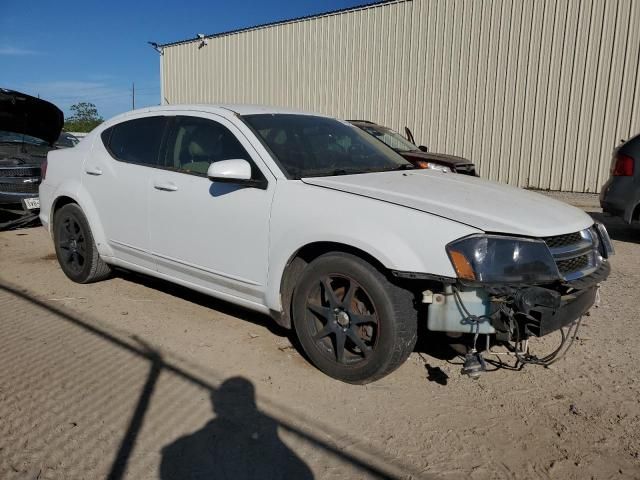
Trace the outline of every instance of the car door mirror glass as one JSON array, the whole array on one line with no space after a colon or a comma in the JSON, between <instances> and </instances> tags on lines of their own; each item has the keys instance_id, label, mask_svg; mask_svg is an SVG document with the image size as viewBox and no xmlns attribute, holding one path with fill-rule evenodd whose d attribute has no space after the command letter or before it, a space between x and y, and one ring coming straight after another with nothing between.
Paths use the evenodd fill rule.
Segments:
<instances>
[{"instance_id":1,"label":"car door mirror glass","mask_svg":"<svg viewBox=\"0 0 640 480\"><path fill-rule=\"evenodd\" d=\"M421 145L418 147L420 151L427 152L429 151L427 146Z\"/></svg>"}]
</instances>

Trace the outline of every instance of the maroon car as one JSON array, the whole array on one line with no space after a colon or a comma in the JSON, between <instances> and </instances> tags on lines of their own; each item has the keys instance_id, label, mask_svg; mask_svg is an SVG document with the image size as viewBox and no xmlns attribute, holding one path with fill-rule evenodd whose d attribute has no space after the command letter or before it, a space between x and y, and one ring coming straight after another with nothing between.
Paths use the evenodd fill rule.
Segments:
<instances>
[{"instance_id":1,"label":"maroon car","mask_svg":"<svg viewBox=\"0 0 640 480\"><path fill-rule=\"evenodd\" d=\"M478 176L474 164L465 158L447 154L429 152L426 146L416 146L409 128L405 128L407 135L410 140L405 139L402 135L387 127L382 126L366 120L347 120L352 124L367 132L393 149L418 168L425 168L446 171L475 176Z\"/></svg>"}]
</instances>

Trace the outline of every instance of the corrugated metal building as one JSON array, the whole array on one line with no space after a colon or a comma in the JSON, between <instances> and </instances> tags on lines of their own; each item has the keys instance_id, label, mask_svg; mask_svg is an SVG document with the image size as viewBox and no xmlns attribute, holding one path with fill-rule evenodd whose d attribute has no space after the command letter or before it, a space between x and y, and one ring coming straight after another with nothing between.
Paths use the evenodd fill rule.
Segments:
<instances>
[{"instance_id":1,"label":"corrugated metal building","mask_svg":"<svg viewBox=\"0 0 640 480\"><path fill-rule=\"evenodd\" d=\"M253 103L277 105L320 112L341 118L368 119L403 131L404 125L411 127L417 140L432 150L465 156L476 162L483 177L524 187L581 192L597 192L607 178L612 149L620 140L640 131L640 0L417 0L392 1L209 36L204 47L198 38L164 45L160 63L163 103Z\"/></svg>"}]
</instances>

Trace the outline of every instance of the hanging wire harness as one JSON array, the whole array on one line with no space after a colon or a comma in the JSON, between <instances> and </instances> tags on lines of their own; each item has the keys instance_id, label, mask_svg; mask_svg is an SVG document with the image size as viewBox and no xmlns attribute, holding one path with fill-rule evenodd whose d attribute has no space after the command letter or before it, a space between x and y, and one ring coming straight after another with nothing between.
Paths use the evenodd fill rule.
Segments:
<instances>
[{"instance_id":1,"label":"hanging wire harness","mask_svg":"<svg viewBox=\"0 0 640 480\"><path fill-rule=\"evenodd\" d=\"M560 345L552 352L541 357L533 354L529 351L528 334L529 327L535 327L538 321L530 315L522 312L515 311L511 306L513 299L508 297L494 299L494 303L498 303L498 308L492 313L478 316L470 313L463 302L458 289L454 287L453 292L458 303L466 316L462 322L476 326L471 349L465 356L462 373L476 379L487 370L487 362L497 368L507 368L513 370L522 370L525 365L539 365L547 367L564 357L575 341L582 320L582 316L567 326L559 329L561 337ZM479 336L480 324L485 321L491 321L497 314L502 314L508 319L511 330L515 337L512 341L507 342L507 352L495 352L490 349L490 336L486 334L486 354L496 356L497 360L485 359L482 352L477 350L477 343ZM509 365L503 362L501 357L506 355L516 358L515 364Z\"/></svg>"}]
</instances>

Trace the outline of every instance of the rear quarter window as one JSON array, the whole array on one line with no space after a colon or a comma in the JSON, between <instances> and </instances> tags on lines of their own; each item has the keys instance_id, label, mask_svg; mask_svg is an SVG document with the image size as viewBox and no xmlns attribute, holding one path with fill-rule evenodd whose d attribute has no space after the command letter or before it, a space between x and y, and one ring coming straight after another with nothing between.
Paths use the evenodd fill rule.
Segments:
<instances>
[{"instance_id":1,"label":"rear quarter window","mask_svg":"<svg viewBox=\"0 0 640 480\"><path fill-rule=\"evenodd\" d=\"M123 162L146 165L159 166L159 153L167 117L157 116L155 117L148 117L126 121L115 125L104 131L101 136L105 147L114 158Z\"/></svg>"}]
</instances>

